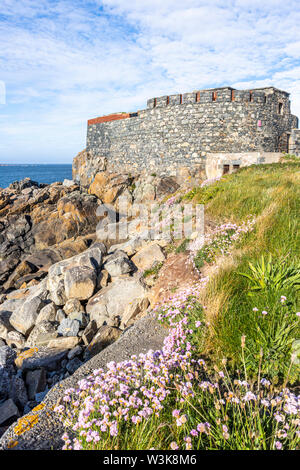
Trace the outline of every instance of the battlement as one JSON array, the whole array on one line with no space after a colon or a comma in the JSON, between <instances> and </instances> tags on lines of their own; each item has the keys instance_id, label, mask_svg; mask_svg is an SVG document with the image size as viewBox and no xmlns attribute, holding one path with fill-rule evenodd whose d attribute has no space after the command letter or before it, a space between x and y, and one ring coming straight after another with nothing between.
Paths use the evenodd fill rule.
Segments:
<instances>
[{"instance_id":1,"label":"battlement","mask_svg":"<svg viewBox=\"0 0 300 470\"><path fill-rule=\"evenodd\" d=\"M196 91L189 93L170 95L152 98L147 101L147 108L152 109L158 107L172 106L181 104L202 103L208 104L217 102L220 103L237 102L269 104L279 101L285 102L288 101L289 93L285 92L273 87L262 88L246 90L239 90L229 87L224 87L220 88L215 88Z\"/></svg>"}]
</instances>

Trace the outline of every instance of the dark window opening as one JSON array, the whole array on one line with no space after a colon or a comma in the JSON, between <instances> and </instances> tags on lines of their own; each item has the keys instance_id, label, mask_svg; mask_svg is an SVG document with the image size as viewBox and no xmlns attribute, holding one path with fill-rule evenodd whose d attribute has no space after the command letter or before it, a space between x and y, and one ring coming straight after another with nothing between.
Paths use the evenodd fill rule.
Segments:
<instances>
[{"instance_id":1,"label":"dark window opening","mask_svg":"<svg viewBox=\"0 0 300 470\"><path fill-rule=\"evenodd\" d=\"M265 94L264 98L264 102L266 105L267 101L267 96Z\"/></svg>"},{"instance_id":2,"label":"dark window opening","mask_svg":"<svg viewBox=\"0 0 300 470\"><path fill-rule=\"evenodd\" d=\"M235 99L235 97L234 90L231 90L231 101L234 101Z\"/></svg>"},{"instance_id":3,"label":"dark window opening","mask_svg":"<svg viewBox=\"0 0 300 470\"><path fill-rule=\"evenodd\" d=\"M169 104L169 96L167 96L167 102L166 102L168 106Z\"/></svg>"},{"instance_id":4,"label":"dark window opening","mask_svg":"<svg viewBox=\"0 0 300 470\"><path fill-rule=\"evenodd\" d=\"M182 104L182 94L180 94L180 104Z\"/></svg>"},{"instance_id":5,"label":"dark window opening","mask_svg":"<svg viewBox=\"0 0 300 470\"><path fill-rule=\"evenodd\" d=\"M283 113L283 103L279 103L278 106L278 113L281 114Z\"/></svg>"},{"instance_id":6,"label":"dark window opening","mask_svg":"<svg viewBox=\"0 0 300 470\"><path fill-rule=\"evenodd\" d=\"M216 101L217 97L217 92L212 92L212 101Z\"/></svg>"},{"instance_id":7,"label":"dark window opening","mask_svg":"<svg viewBox=\"0 0 300 470\"><path fill-rule=\"evenodd\" d=\"M155 97L154 99L154 107L156 107L157 103L157 99Z\"/></svg>"},{"instance_id":8,"label":"dark window opening","mask_svg":"<svg viewBox=\"0 0 300 470\"><path fill-rule=\"evenodd\" d=\"M240 167L240 165L238 164L234 164L233 167L234 172L235 171L239 169Z\"/></svg>"},{"instance_id":9,"label":"dark window opening","mask_svg":"<svg viewBox=\"0 0 300 470\"><path fill-rule=\"evenodd\" d=\"M200 92L197 92L196 95L196 102L200 102Z\"/></svg>"},{"instance_id":10,"label":"dark window opening","mask_svg":"<svg viewBox=\"0 0 300 470\"><path fill-rule=\"evenodd\" d=\"M229 173L230 167L230 165L226 164L224 164L223 167L223 175Z\"/></svg>"},{"instance_id":11,"label":"dark window opening","mask_svg":"<svg viewBox=\"0 0 300 470\"><path fill-rule=\"evenodd\" d=\"M250 102L253 102L253 94L251 90L250 93Z\"/></svg>"}]
</instances>

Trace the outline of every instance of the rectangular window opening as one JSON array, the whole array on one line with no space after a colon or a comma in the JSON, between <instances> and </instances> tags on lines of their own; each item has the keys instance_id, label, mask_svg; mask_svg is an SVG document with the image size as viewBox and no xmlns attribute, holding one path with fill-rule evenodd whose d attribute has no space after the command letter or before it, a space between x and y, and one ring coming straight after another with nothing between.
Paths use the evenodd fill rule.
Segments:
<instances>
[{"instance_id":1,"label":"rectangular window opening","mask_svg":"<svg viewBox=\"0 0 300 470\"><path fill-rule=\"evenodd\" d=\"M180 104L182 104L182 94L180 94Z\"/></svg>"},{"instance_id":2,"label":"rectangular window opening","mask_svg":"<svg viewBox=\"0 0 300 470\"><path fill-rule=\"evenodd\" d=\"M231 101L234 101L235 99L235 97L234 90L231 90Z\"/></svg>"},{"instance_id":3,"label":"rectangular window opening","mask_svg":"<svg viewBox=\"0 0 300 470\"><path fill-rule=\"evenodd\" d=\"M200 92L197 92L196 95L196 102L200 102Z\"/></svg>"},{"instance_id":4,"label":"rectangular window opening","mask_svg":"<svg viewBox=\"0 0 300 470\"><path fill-rule=\"evenodd\" d=\"M223 167L223 175L228 174L230 169L230 165L226 164L224 164Z\"/></svg>"},{"instance_id":5,"label":"rectangular window opening","mask_svg":"<svg viewBox=\"0 0 300 470\"><path fill-rule=\"evenodd\" d=\"M279 114L283 114L283 103L279 103L278 106L278 112Z\"/></svg>"},{"instance_id":6,"label":"rectangular window opening","mask_svg":"<svg viewBox=\"0 0 300 470\"><path fill-rule=\"evenodd\" d=\"M154 107L158 106L157 105L157 98L154 98Z\"/></svg>"},{"instance_id":7,"label":"rectangular window opening","mask_svg":"<svg viewBox=\"0 0 300 470\"><path fill-rule=\"evenodd\" d=\"M253 94L251 90L250 93L250 102L253 102Z\"/></svg>"},{"instance_id":8,"label":"rectangular window opening","mask_svg":"<svg viewBox=\"0 0 300 470\"><path fill-rule=\"evenodd\" d=\"M235 171L239 169L240 167L240 165L238 164L234 164L233 167L234 172Z\"/></svg>"},{"instance_id":9,"label":"rectangular window opening","mask_svg":"<svg viewBox=\"0 0 300 470\"><path fill-rule=\"evenodd\" d=\"M212 101L215 102L217 98L217 92L212 92Z\"/></svg>"},{"instance_id":10,"label":"rectangular window opening","mask_svg":"<svg viewBox=\"0 0 300 470\"><path fill-rule=\"evenodd\" d=\"M169 96L167 96L167 100L166 104L169 105Z\"/></svg>"}]
</instances>

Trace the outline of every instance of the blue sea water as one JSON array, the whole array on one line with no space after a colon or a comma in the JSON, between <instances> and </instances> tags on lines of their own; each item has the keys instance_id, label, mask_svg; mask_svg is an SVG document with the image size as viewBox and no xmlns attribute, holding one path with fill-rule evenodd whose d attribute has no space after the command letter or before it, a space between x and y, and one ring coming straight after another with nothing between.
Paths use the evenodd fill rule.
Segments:
<instances>
[{"instance_id":1,"label":"blue sea water","mask_svg":"<svg viewBox=\"0 0 300 470\"><path fill-rule=\"evenodd\" d=\"M31 178L30 179L39 183L51 183L60 181L61 182L65 179L72 179L72 164L44 164L40 165L36 164L23 164L21 165L10 165L0 166L0 188L4 188L9 186L13 182L18 180L19 181L27 177Z\"/></svg>"}]
</instances>

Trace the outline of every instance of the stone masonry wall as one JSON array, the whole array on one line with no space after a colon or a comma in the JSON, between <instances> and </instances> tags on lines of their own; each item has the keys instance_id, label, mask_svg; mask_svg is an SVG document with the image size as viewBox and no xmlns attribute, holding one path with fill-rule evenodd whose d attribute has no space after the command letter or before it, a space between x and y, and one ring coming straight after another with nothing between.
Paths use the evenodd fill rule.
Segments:
<instances>
[{"instance_id":1,"label":"stone masonry wall","mask_svg":"<svg viewBox=\"0 0 300 470\"><path fill-rule=\"evenodd\" d=\"M175 175L179 168L190 168L203 170L211 153L277 152L288 151L287 147L292 127L297 127L297 118L290 113L289 93L272 88L249 90L235 90L230 87L156 98L148 100L147 109L130 114L117 114L89 121L87 136L87 150L90 155L106 158L110 171L127 171L133 174L142 170L149 172L158 172L162 175Z\"/></svg>"},{"instance_id":2,"label":"stone masonry wall","mask_svg":"<svg viewBox=\"0 0 300 470\"><path fill-rule=\"evenodd\" d=\"M298 156L300 156L300 129L293 129L292 131L290 144L289 153L294 154Z\"/></svg>"}]
</instances>

